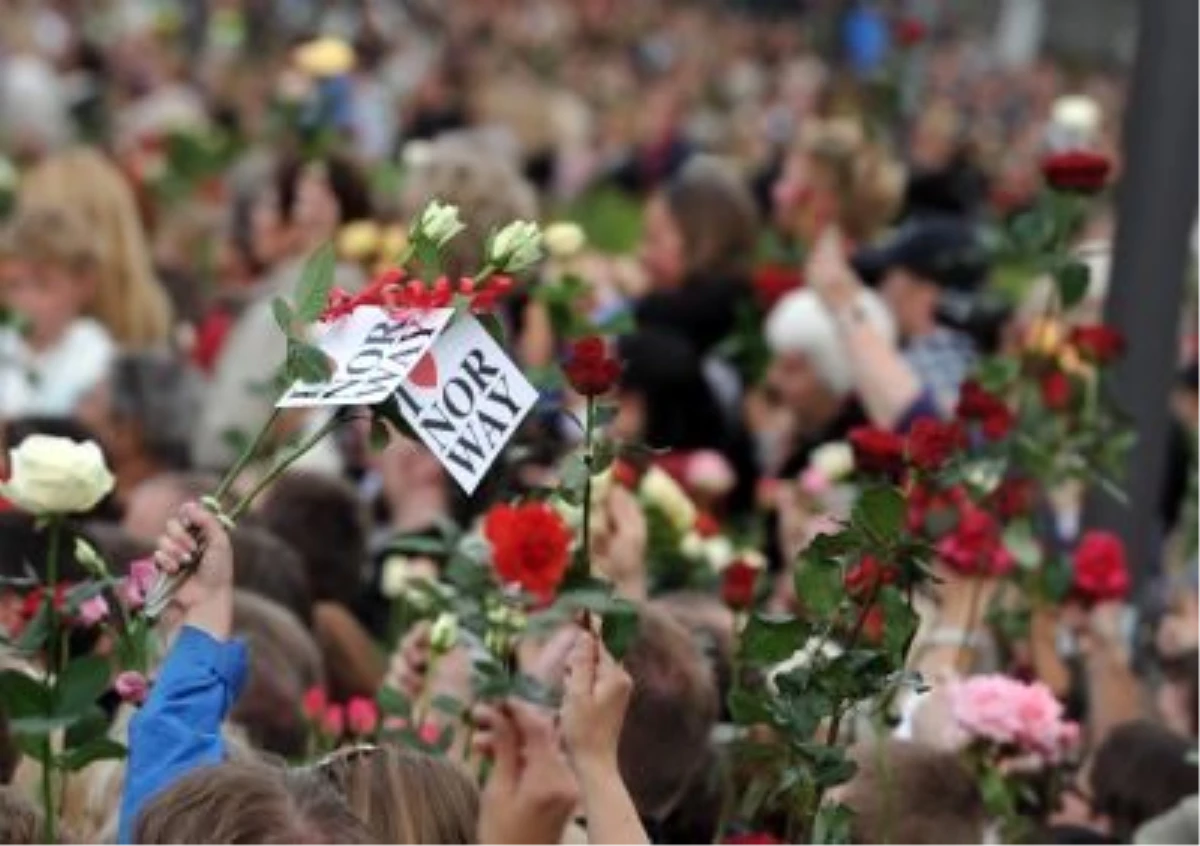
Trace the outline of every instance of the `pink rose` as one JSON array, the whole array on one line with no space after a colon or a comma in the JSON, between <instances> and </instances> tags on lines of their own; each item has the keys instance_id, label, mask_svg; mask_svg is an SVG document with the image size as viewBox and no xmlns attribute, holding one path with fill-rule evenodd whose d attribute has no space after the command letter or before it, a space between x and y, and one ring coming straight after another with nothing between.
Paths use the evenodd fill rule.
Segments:
<instances>
[{"instance_id":1,"label":"pink rose","mask_svg":"<svg viewBox=\"0 0 1200 846\"><path fill-rule=\"evenodd\" d=\"M337 704L327 706L321 718L320 725L320 731L324 734L334 738L338 738L343 734L345 726L345 713L343 707Z\"/></svg>"},{"instance_id":2,"label":"pink rose","mask_svg":"<svg viewBox=\"0 0 1200 846\"><path fill-rule=\"evenodd\" d=\"M119 674L114 683L114 688L119 697L124 701L134 704L140 704L145 701L149 688L149 683L144 675L135 671L126 671Z\"/></svg>"},{"instance_id":3,"label":"pink rose","mask_svg":"<svg viewBox=\"0 0 1200 846\"><path fill-rule=\"evenodd\" d=\"M714 497L724 496L732 489L736 481L734 474L725 458L719 453L713 450L701 450L692 454L687 461L684 474L686 486L696 492Z\"/></svg>"},{"instance_id":4,"label":"pink rose","mask_svg":"<svg viewBox=\"0 0 1200 846\"><path fill-rule=\"evenodd\" d=\"M974 676L952 684L950 691L951 712L956 723L974 739L988 741L1016 753L1018 757L1033 757L1043 765L1054 765L1063 761L1079 742L1079 726L1062 719L1063 707L1045 684L1038 682L1029 684L1001 675Z\"/></svg>"},{"instance_id":5,"label":"pink rose","mask_svg":"<svg viewBox=\"0 0 1200 846\"><path fill-rule=\"evenodd\" d=\"M152 558L144 558L133 561L130 565L128 576L120 583L119 595L126 606L131 610L136 610L142 607L149 592L157 577L157 569Z\"/></svg>"},{"instance_id":6,"label":"pink rose","mask_svg":"<svg viewBox=\"0 0 1200 846\"><path fill-rule=\"evenodd\" d=\"M423 742L429 745L436 744L441 737L442 733L441 727L432 721L426 721L420 727L418 731L418 735Z\"/></svg>"},{"instance_id":7,"label":"pink rose","mask_svg":"<svg viewBox=\"0 0 1200 846\"><path fill-rule=\"evenodd\" d=\"M831 486L830 481L820 469L810 466L801 473L799 480L799 485L802 492L811 497L819 497L828 492Z\"/></svg>"},{"instance_id":8,"label":"pink rose","mask_svg":"<svg viewBox=\"0 0 1200 846\"><path fill-rule=\"evenodd\" d=\"M105 619L109 612L109 606L103 596L99 594L80 603L78 610L78 619L82 626L90 628L96 625Z\"/></svg>"},{"instance_id":9,"label":"pink rose","mask_svg":"<svg viewBox=\"0 0 1200 846\"><path fill-rule=\"evenodd\" d=\"M348 702L346 708L346 721L351 733L358 736L365 736L373 734L379 724L379 713L374 701L364 697L353 697Z\"/></svg>"}]
</instances>

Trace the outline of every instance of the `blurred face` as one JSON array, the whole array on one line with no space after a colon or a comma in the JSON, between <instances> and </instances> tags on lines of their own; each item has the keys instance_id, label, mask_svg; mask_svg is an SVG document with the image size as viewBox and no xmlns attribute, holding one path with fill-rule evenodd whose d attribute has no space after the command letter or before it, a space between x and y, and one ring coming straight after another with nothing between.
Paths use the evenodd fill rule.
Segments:
<instances>
[{"instance_id":1,"label":"blurred face","mask_svg":"<svg viewBox=\"0 0 1200 846\"><path fill-rule=\"evenodd\" d=\"M836 214L837 200L819 166L806 153L794 153L786 159L781 175L773 187L773 216L777 227L807 243L814 241L821 230Z\"/></svg>"},{"instance_id":2,"label":"blurred face","mask_svg":"<svg viewBox=\"0 0 1200 846\"><path fill-rule=\"evenodd\" d=\"M339 224L340 212L337 200L331 189L327 178L319 168L308 168L299 181L292 218L293 224L306 244L327 240L335 234Z\"/></svg>"},{"instance_id":3,"label":"blurred face","mask_svg":"<svg viewBox=\"0 0 1200 846\"><path fill-rule=\"evenodd\" d=\"M647 206L640 257L650 279L653 289L664 290L676 288L682 283L686 270L683 235L663 198L657 195Z\"/></svg>"},{"instance_id":4,"label":"blurred face","mask_svg":"<svg viewBox=\"0 0 1200 846\"><path fill-rule=\"evenodd\" d=\"M890 268L881 281L879 292L898 324L901 334L907 337L927 332L934 327L937 295L936 287L921 280L910 272L902 268Z\"/></svg>"},{"instance_id":5,"label":"blurred face","mask_svg":"<svg viewBox=\"0 0 1200 846\"><path fill-rule=\"evenodd\" d=\"M4 305L21 315L30 323L27 338L33 349L43 349L57 342L69 326L83 311L90 289L90 282L66 270L52 265L35 266L25 262L8 264L0 275L0 292Z\"/></svg>"},{"instance_id":6,"label":"blurred face","mask_svg":"<svg viewBox=\"0 0 1200 846\"><path fill-rule=\"evenodd\" d=\"M250 216L251 236L251 247L256 258L265 265L269 265L276 261L284 251L284 228L280 212L278 198L274 190L264 190L255 200Z\"/></svg>"},{"instance_id":7,"label":"blurred face","mask_svg":"<svg viewBox=\"0 0 1200 846\"><path fill-rule=\"evenodd\" d=\"M837 400L803 353L782 353L773 356L767 375L767 386L785 407L793 413L801 424L819 419L821 412Z\"/></svg>"}]
</instances>

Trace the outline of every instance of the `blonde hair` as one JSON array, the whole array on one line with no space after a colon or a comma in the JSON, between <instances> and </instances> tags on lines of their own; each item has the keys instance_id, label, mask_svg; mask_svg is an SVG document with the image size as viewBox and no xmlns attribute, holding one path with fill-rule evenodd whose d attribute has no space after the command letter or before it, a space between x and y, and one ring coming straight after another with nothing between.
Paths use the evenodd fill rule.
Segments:
<instances>
[{"instance_id":1,"label":"blonde hair","mask_svg":"<svg viewBox=\"0 0 1200 846\"><path fill-rule=\"evenodd\" d=\"M93 148L76 148L47 158L29 171L21 181L18 203L21 212L41 208L76 209L96 235L98 248L97 283L91 310L122 346L140 348L161 344L167 340L171 329L171 309L165 292L154 277L149 250L132 190L114 165Z\"/></svg>"},{"instance_id":2,"label":"blonde hair","mask_svg":"<svg viewBox=\"0 0 1200 846\"><path fill-rule=\"evenodd\" d=\"M314 771L326 777L380 842L406 844L430 843L462 844L475 842L479 809L479 797L476 785L463 769L451 760L384 745L342 749L313 767Z\"/></svg>"},{"instance_id":3,"label":"blonde hair","mask_svg":"<svg viewBox=\"0 0 1200 846\"><path fill-rule=\"evenodd\" d=\"M98 261L98 251L95 239L79 214L67 208L37 208L21 212L13 223L5 239L4 251L8 256L42 265L51 265L79 274L95 272Z\"/></svg>"},{"instance_id":4,"label":"blonde hair","mask_svg":"<svg viewBox=\"0 0 1200 846\"><path fill-rule=\"evenodd\" d=\"M899 210L905 185L905 170L882 146L866 139L859 124L851 119L836 119L813 127L801 138L801 149L831 181L830 186L839 200L838 223L844 233L856 241L868 241L893 219Z\"/></svg>"}]
</instances>

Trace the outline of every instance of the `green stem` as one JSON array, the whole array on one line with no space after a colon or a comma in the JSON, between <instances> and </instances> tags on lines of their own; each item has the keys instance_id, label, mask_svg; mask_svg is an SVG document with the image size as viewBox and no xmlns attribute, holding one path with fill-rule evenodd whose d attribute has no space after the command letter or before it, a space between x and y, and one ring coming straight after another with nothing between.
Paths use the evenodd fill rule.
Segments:
<instances>
[{"instance_id":1,"label":"green stem","mask_svg":"<svg viewBox=\"0 0 1200 846\"><path fill-rule=\"evenodd\" d=\"M61 523L56 517L51 517L49 527L49 537L47 561L47 587L44 599L46 606L47 630L50 634L50 639L47 643L48 681L50 688L46 717L50 719L58 694L57 686L62 667L60 645L66 642L65 634L59 630L59 622L55 603L57 592L58 569L61 534ZM43 831L45 842L50 844L57 842L56 819L53 782L54 764L54 753L51 732L47 732L43 739L42 782L43 804Z\"/></svg>"},{"instance_id":2,"label":"green stem","mask_svg":"<svg viewBox=\"0 0 1200 846\"><path fill-rule=\"evenodd\" d=\"M222 499L228 492L234 483L265 441L268 434L281 413L281 409L275 406L266 421L257 434L254 440L242 453L234 464L224 476L213 495L213 499L220 505Z\"/></svg>"},{"instance_id":3,"label":"green stem","mask_svg":"<svg viewBox=\"0 0 1200 846\"><path fill-rule=\"evenodd\" d=\"M594 453L593 445L595 400L593 396L587 396L585 408L585 424L584 428L585 442L584 462L586 471L584 486L582 509L582 532L581 549L582 575L587 576L591 574L590 546L590 538Z\"/></svg>"},{"instance_id":4,"label":"green stem","mask_svg":"<svg viewBox=\"0 0 1200 846\"><path fill-rule=\"evenodd\" d=\"M251 491L238 502L228 514L230 520L235 521L247 510L256 498L293 464L345 420L340 412L335 414L314 433L274 466L263 479L259 481Z\"/></svg>"}]
</instances>

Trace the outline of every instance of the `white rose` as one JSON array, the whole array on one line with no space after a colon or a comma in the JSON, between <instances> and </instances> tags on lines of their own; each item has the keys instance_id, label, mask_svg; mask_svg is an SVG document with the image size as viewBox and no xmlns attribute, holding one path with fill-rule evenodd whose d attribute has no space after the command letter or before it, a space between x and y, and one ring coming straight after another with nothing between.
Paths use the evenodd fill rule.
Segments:
<instances>
[{"instance_id":1,"label":"white rose","mask_svg":"<svg viewBox=\"0 0 1200 846\"><path fill-rule=\"evenodd\" d=\"M692 559L698 559L704 554L705 548L704 539L694 531L686 533L682 539L680 545L680 552L685 556Z\"/></svg>"},{"instance_id":2,"label":"white rose","mask_svg":"<svg viewBox=\"0 0 1200 846\"><path fill-rule=\"evenodd\" d=\"M113 489L114 479L107 467L99 447L93 442L76 442L67 438L33 434L10 452L10 480L0 487L0 492L20 508L35 514L68 514L88 512Z\"/></svg>"},{"instance_id":3,"label":"white rose","mask_svg":"<svg viewBox=\"0 0 1200 846\"><path fill-rule=\"evenodd\" d=\"M434 653L445 654L455 647L458 639L458 621L456 616L449 612L442 612L435 620L430 630L430 646Z\"/></svg>"},{"instance_id":4,"label":"white rose","mask_svg":"<svg viewBox=\"0 0 1200 846\"><path fill-rule=\"evenodd\" d=\"M721 572L733 561L735 551L733 544L728 538L721 536L708 538L705 544L705 558L710 568L715 572Z\"/></svg>"},{"instance_id":5,"label":"white rose","mask_svg":"<svg viewBox=\"0 0 1200 846\"><path fill-rule=\"evenodd\" d=\"M694 527L697 515L695 506L681 487L665 472L657 467L651 467L644 476L640 488L640 493L646 500L661 509L679 533L686 533Z\"/></svg>"},{"instance_id":6,"label":"white rose","mask_svg":"<svg viewBox=\"0 0 1200 846\"><path fill-rule=\"evenodd\" d=\"M963 479L981 495L991 494L1002 482L1005 469L1004 461L989 460L981 460L970 463L964 472Z\"/></svg>"},{"instance_id":7,"label":"white rose","mask_svg":"<svg viewBox=\"0 0 1200 846\"><path fill-rule=\"evenodd\" d=\"M540 259L542 235L536 223L518 220L504 227L493 237L489 246L488 256L489 262L500 272L518 272L531 266Z\"/></svg>"},{"instance_id":8,"label":"white rose","mask_svg":"<svg viewBox=\"0 0 1200 846\"><path fill-rule=\"evenodd\" d=\"M558 222L547 227L542 235L546 249L550 256L557 259L569 259L581 251L586 243L586 235L580 226L572 222Z\"/></svg>"},{"instance_id":9,"label":"white rose","mask_svg":"<svg viewBox=\"0 0 1200 846\"><path fill-rule=\"evenodd\" d=\"M444 203L434 199L427 206L419 219L414 237L420 236L425 238L440 249L466 227L461 221L458 206Z\"/></svg>"},{"instance_id":10,"label":"white rose","mask_svg":"<svg viewBox=\"0 0 1200 846\"><path fill-rule=\"evenodd\" d=\"M383 566L380 584L380 591L385 598L396 599L404 595L415 578L415 570L410 559L401 555L393 555L386 560Z\"/></svg>"},{"instance_id":11,"label":"white rose","mask_svg":"<svg viewBox=\"0 0 1200 846\"><path fill-rule=\"evenodd\" d=\"M810 458L809 467L814 468L829 482L834 482L844 479L854 471L854 458L852 449L847 442L833 442L825 444L814 450Z\"/></svg>"},{"instance_id":12,"label":"white rose","mask_svg":"<svg viewBox=\"0 0 1200 846\"><path fill-rule=\"evenodd\" d=\"M1094 132L1098 129L1101 119L1101 111L1097 101L1085 95L1067 95L1057 99L1052 106L1052 123L1067 129L1082 133L1089 134Z\"/></svg>"}]
</instances>

